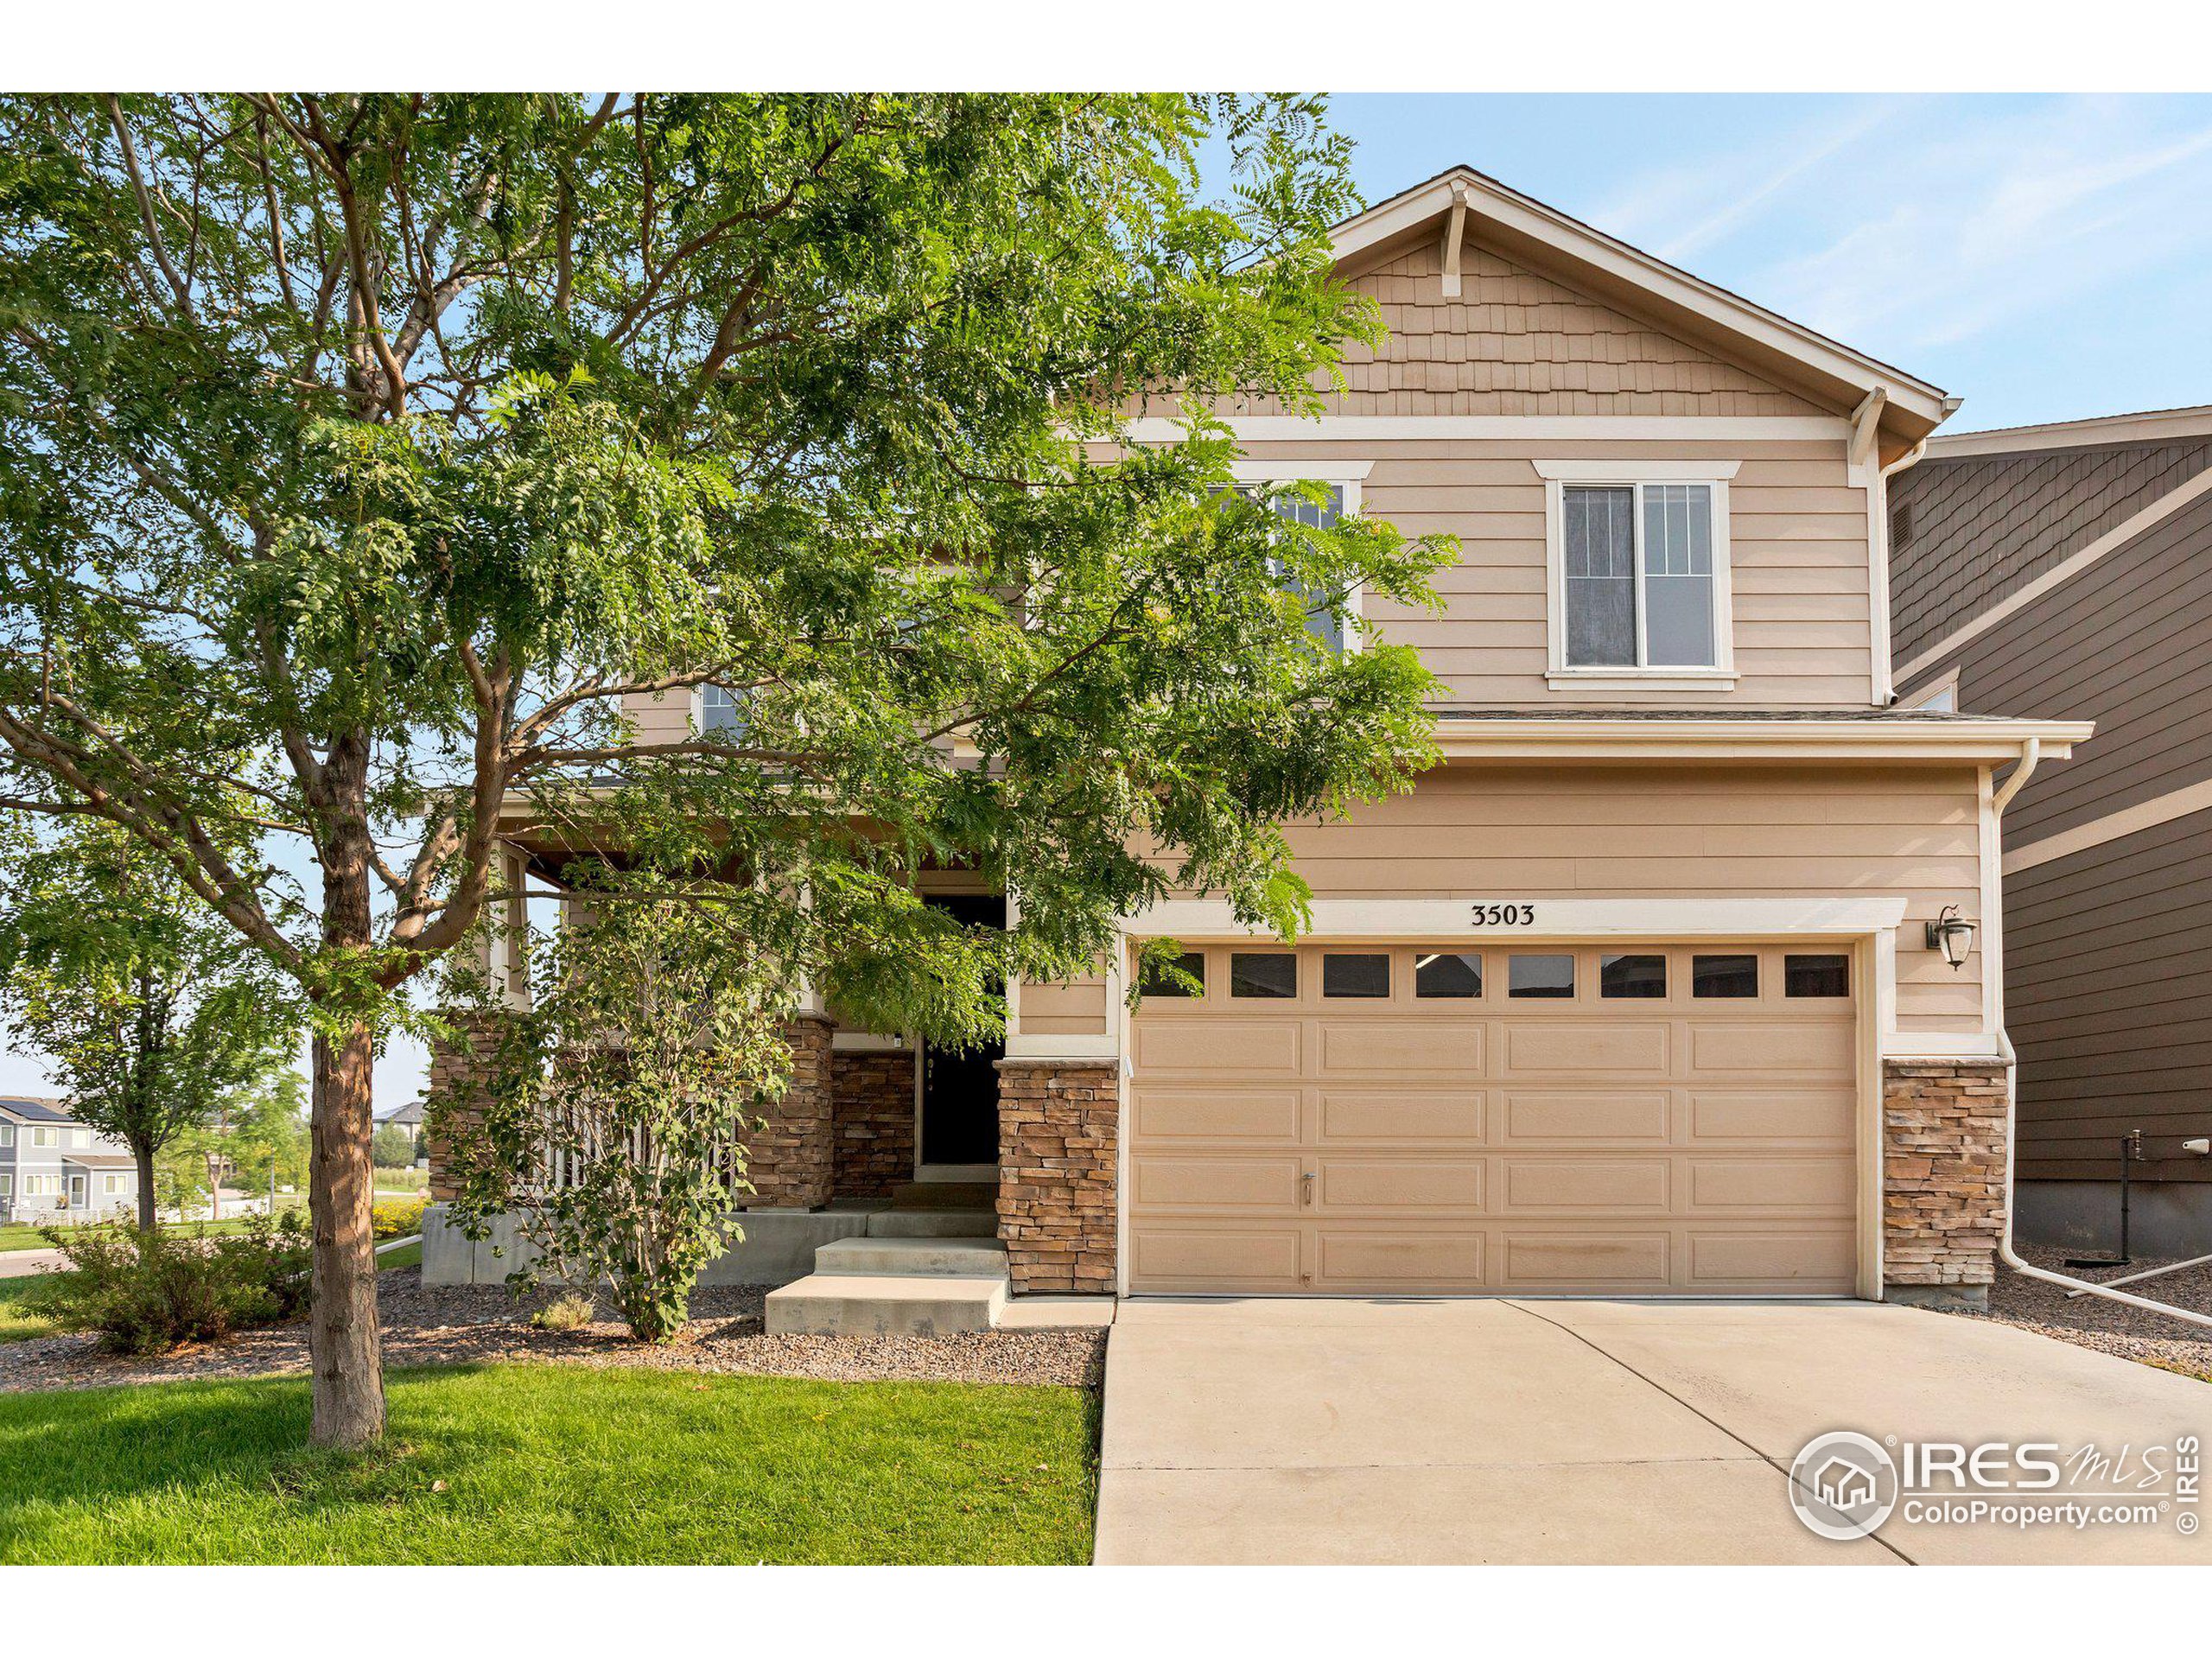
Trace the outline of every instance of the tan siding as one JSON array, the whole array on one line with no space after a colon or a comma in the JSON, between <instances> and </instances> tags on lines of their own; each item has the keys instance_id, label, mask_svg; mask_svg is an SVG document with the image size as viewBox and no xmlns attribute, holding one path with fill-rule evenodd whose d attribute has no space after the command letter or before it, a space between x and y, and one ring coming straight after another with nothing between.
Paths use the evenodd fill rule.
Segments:
<instances>
[{"instance_id":1,"label":"tan siding","mask_svg":"<svg viewBox=\"0 0 2212 1659\"><path fill-rule=\"evenodd\" d=\"M691 717L691 694L686 690L654 696L636 694L624 698L624 711L636 725L639 741L653 742L681 739L690 734Z\"/></svg>"},{"instance_id":2,"label":"tan siding","mask_svg":"<svg viewBox=\"0 0 2212 1659\"><path fill-rule=\"evenodd\" d=\"M1379 348L1351 347L1343 364L1345 388L1338 391L1320 380L1327 413L1395 415L1801 415L1829 413L1762 377L1477 245L1462 250L1462 296L1445 298L1440 245L1429 241L1350 280L1352 287L1378 302L1389 335ZM1230 412L1280 413L1275 399L1246 399Z\"/></svg>"},{"instance_id":3,"label":"tan siding","mask_svg":"<svg viewBox=\"0 0 2212 1659\"><path fill-rule=\"evenodd\" d=\"M1955 903L1970 918L1980 915L1977 777L1968 769L1520 768L1459 765L1428 773L1413 792L1363 807L1344 822L1294 824L1287 830L1298 870L1321 899L1770 898L1898 895L1909 901L1897 957L1898 1027L1906 1032L1975 1032L1981 1024L1980 951L1956 971L1925 948L1917 925Z\"/></svg>"},{"instance_id":4,"label":"tan siding","mask_svg":"<svg viewBox=\"0 0 2212 1659\"><path fill-rule=\"evenodd\" d=\"M1698 707L1865 708L1871 694L1872 638L1868 625L1869 560L1864 491L1848 485L1841 442L1701 442L1491 441L1411 444L1247 444L1254 460L1370 460L1362 507L1411 533L1446 532L1460 539L1461 562L1437 577L1440 614L1372 598L1363 612L1377 639L1414 645L1444 684L1444 702L1520 707L1683 703L1681 693L1605 691L1548 685L1544 486L1532 463L1540 458L1659 461L1722 457L1742 461L1729 490L1737 687L1686 699Z\"/></svg>"}]
</instances>

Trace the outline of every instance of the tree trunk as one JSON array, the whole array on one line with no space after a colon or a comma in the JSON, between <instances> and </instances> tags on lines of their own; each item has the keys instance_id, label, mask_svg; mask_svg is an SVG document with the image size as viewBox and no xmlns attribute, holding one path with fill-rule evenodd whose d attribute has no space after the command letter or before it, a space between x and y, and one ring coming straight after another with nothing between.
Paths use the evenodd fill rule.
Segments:
<instances>
[{"instance_id":1,"label":"tree trunk","mask_svg":"<svg viewBox=\"0 0 2212 1659\"><path fill-rule=\"evenodd\" d=\"M130 1144L137 1172L137 1210L138 1228L143 1232L151 1232L157 1225L154 1179L154 1149L149 1143L133 1138Z\"/></svg>"},{"instance_id":2,"label":"tree trunk","mask_svg":"<svg viewBox=\"0 0 2212 1659\"><path fill-rule=\"evenodd\" d=\"M380 1439L385 1425L372 1222L372 1028L356 1018L335 1035L319 1031L315 1039L309 1188L313 1236L311 1317L312 1405L311 1441L321 1446L358 1446ZM371 943L370 864L365 807L366 742L359 734L333 742L325 772L334 797L345 809L334 817L321 855L324 878L323 940L333 957L365 951Z\"/></svg>"},{"instance_id":3,"label":"tree trunk","mask_svg":"<svg viewBox=\"0 0 2212 1659\"><path fill-rule=\"evenodd\" d=\"M315 1039L310 1192L313 1242L310 1341L313 1371L311 1440L320 1446L356 1446L380 1438L385 1423L372 1225L373 1180L371 1160L372 1037L366 1025L355 1025L337 1042L320 1034Z\"/></svg>"}]
</instances>

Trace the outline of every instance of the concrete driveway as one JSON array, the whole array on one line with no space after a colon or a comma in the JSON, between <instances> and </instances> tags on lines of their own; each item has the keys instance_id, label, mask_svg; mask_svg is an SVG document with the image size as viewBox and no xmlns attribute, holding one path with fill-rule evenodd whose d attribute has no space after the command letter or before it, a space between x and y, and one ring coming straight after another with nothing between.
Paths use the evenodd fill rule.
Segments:
<instances>
[{"instance_id":1,"label":"concrete driveway","mask_svg":"<svg viewBox=\"0 0 2212 1659\"><path fill-rule=\"evenodd\" d=\"M1872 1538L1832 1543L1806 1530L1788 1504L1787 1468L1804 1441L1829 1429L1855 1428L1878 1440L2092 1443L2107 1455L2212 1437L2212 1385L1980 1320L1873 1304L1661 1304L1487 1300L1145 1300L1123 1303L1109 1345L1096 1554L1099 1562L1809 1562L1813 1563L2212 1561L2206 1530L2183 1535L2175 1507L2152 1523L2074 1528L1906 1522L1903 1505ZM2158 1502L2170 1478L2145 1493L2107 1483L2088 1501Z\"/></svg>"}]
</instances>

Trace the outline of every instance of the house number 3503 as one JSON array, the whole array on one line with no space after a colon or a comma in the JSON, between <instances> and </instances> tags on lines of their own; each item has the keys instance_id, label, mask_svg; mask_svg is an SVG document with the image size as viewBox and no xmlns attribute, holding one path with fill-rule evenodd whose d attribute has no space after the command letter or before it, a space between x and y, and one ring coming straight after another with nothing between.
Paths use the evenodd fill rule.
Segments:
<instances>
[{"instance_id":1,"label":"house number 3503","mask_svg":"<svg viewBox=\"0 0 2212 1659\"><path fill-rule=\"evenodd\" d=\"M1535 924L1535 909L1532 904L1499 904L1478 902L1471 906L1471 920L1476 926L1529 926Z\"/></svg>"}]
</instances>

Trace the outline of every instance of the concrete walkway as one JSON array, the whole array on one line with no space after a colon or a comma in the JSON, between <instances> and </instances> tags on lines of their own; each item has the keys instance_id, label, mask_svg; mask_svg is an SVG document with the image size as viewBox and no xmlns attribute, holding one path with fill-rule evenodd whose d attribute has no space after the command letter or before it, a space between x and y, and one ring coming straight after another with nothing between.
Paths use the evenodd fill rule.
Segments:
<instances>
[{"instance_id":1,"label":"concrete walkway","mask_svg":"<svg viewBox=\"0 0 2212 1659\"><path fill-rule=\"evenodd\" d=\"M1875 1304L1657 1304L1484 1300L1144 1300L1122 1303L1109 1345L1096 1557L1100 1562L1809 1562L1813 1563L2212 1561L2212 1539L2181 1534L2172 1511L2153 1524L2020 1528L1906 1522L1902 1506L1874 1537L1837 1544L1807 1531L1787 1503L1787 1467L1805 1440L1834 1428L1911 1440L2092 1442L2105 1453L2212 1437L2212 1385L1986 1322ZM2143 1494L2103 1486L2092 1501L2145 1502Z\"/></svg>"},{"instance_id":2,"label":"concrete walkway","mask_svg":"<svg viewBox=\"0 0 2212 1659\"><path fill-rule=\"evenodd\" d=\"M59 1249L45 1248L0 1253L0 1279L29 1275L48 1267L59 1267L64 1265L64 1256Z\"/></svg>"}]
</instances>

